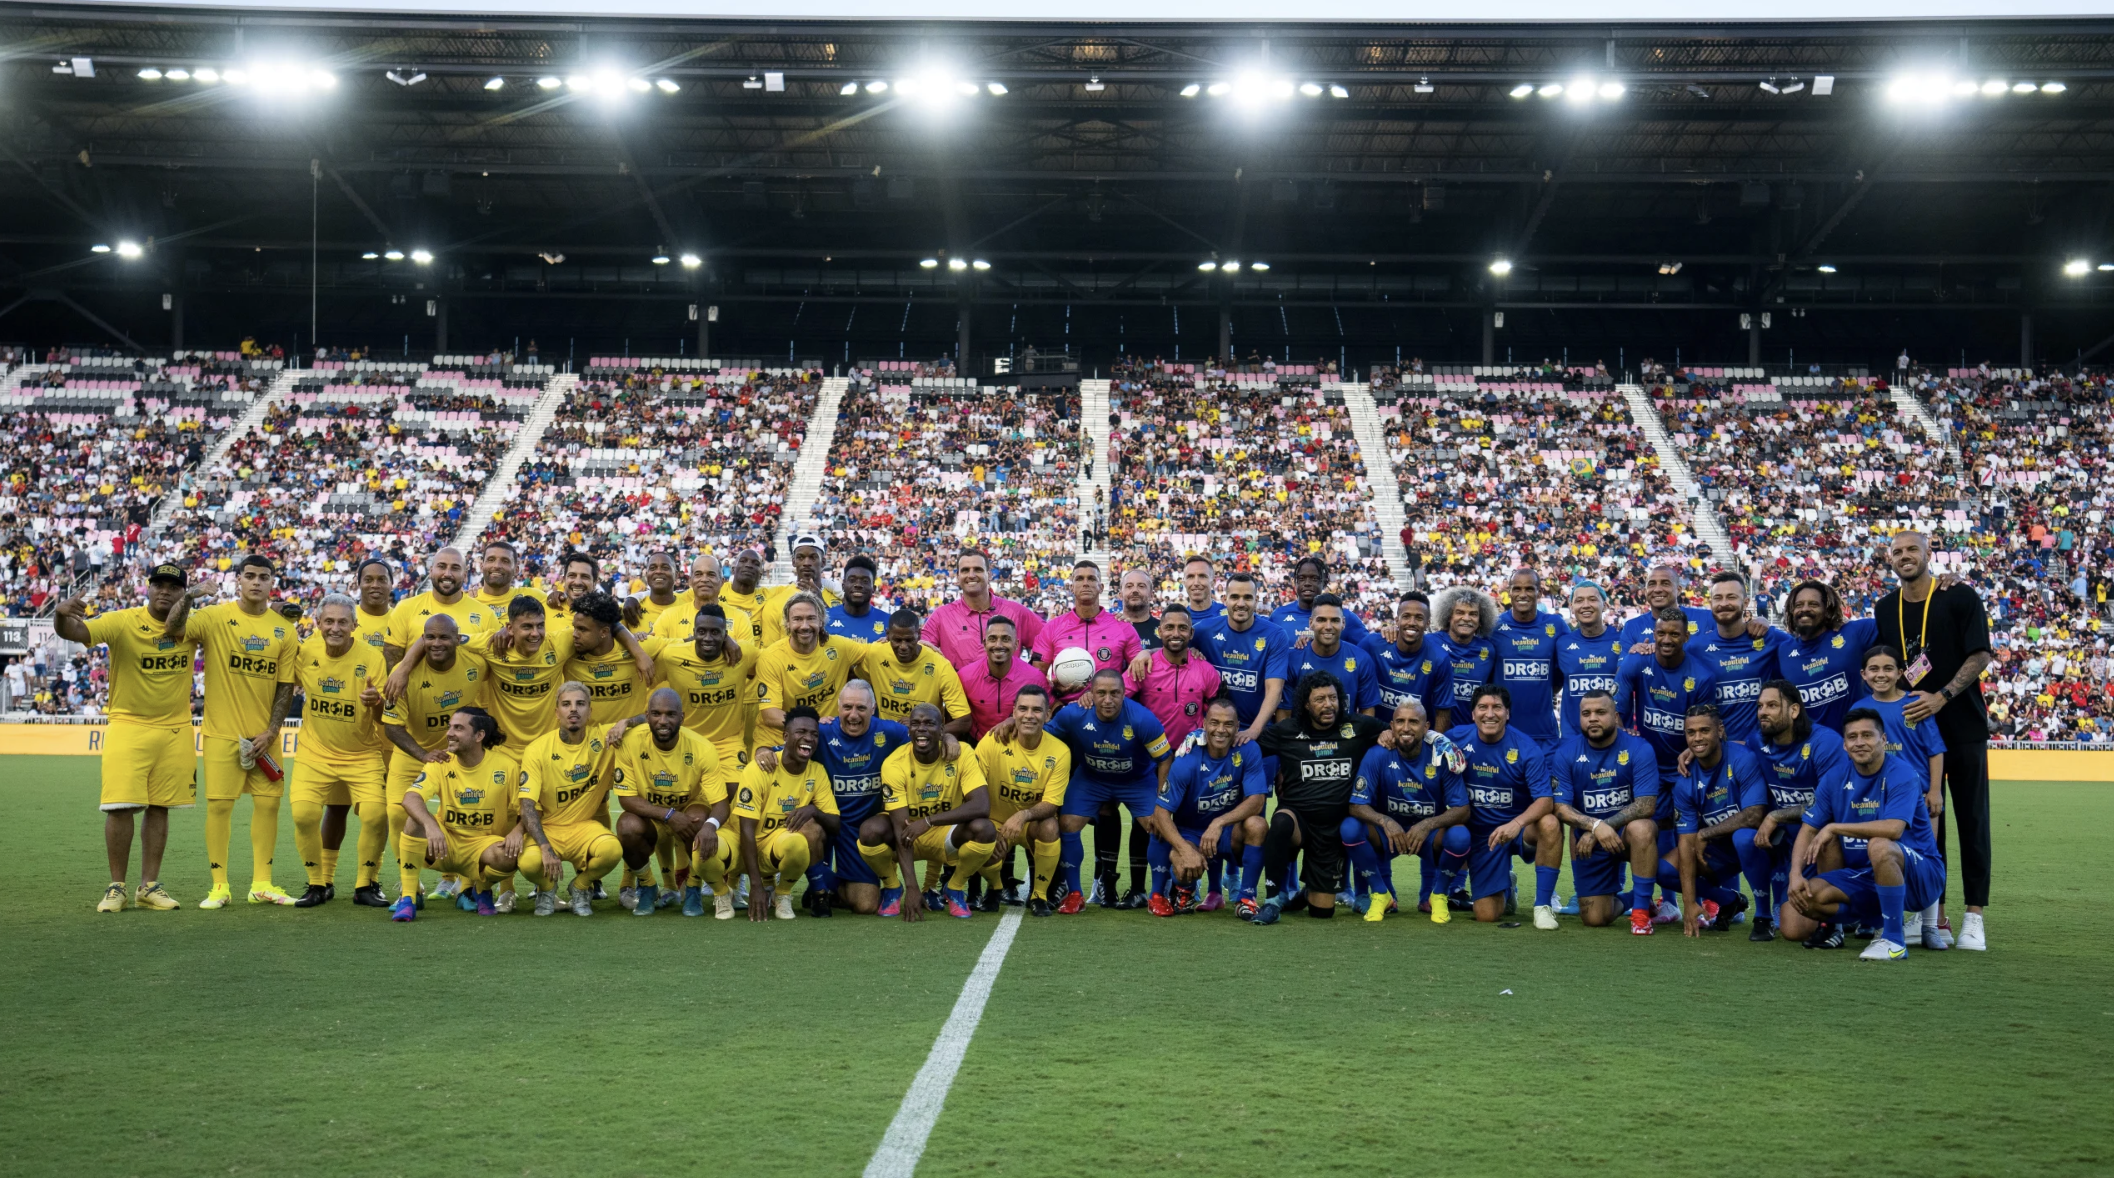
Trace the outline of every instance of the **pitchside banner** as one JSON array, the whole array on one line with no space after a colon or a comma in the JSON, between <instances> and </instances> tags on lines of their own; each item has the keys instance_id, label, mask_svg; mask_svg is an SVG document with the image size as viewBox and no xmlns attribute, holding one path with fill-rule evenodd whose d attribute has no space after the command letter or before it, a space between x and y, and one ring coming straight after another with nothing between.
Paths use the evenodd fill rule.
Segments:
<instances>
[{"instance_id":1,"label":"pitchside banner","mask_svg":"<svg viewBox=\"0 0 2114 1178\"><path fill-rule=\"evenodd\" d=\"M0 754L101 756L108 726L99 724L59 724L16 723L0 725ZM297 753L299 729L290 725L281 732L282 756L292 757ZM202 754L202 731L194 726L194 750Z\"/></svg>"},{"instance_id":2,"label":"pitchside banner","mask_svg":"<svg viewBox=\"0 0 2114 1178\"><path fill-rule=\"evenodd\" d=\"M498 3L452 3L442 0L91 0L91 6L354 12L441 16L654 18L859 21L959 21L980 23L1097 22L1141 24L1188 22L1447 24L1510 22L1601 23L1619 22L1690 23L1946 19L2104 16L2114 13L2109 0L1725 0L1700 7L1691 0L1618 0L1588 5L1560 0L1485 0L1466 11L1461 5L1393 0L1306 0L1294 6L1279 0L1019 0L1000 6L981 0L616 0L591 4L578 0L514 0Z\"/></svg>"}]
</instances>

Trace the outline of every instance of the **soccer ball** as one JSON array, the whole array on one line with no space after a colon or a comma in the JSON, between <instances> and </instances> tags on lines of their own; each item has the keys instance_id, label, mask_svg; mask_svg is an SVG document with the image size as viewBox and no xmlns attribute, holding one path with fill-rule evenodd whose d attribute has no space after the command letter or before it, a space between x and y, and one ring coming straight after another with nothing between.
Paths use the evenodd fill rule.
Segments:
<instances>
[{"instance_id":1,"label":"soccer ball","mask_svg":"<svg viewBox=\"0 0 2114 1178\"><path fill-rule=\"evenodd\" d=\"M1068 694L1082 689L1098 667L1092 654L1084 648L1073 647L1062 650L1050 666L1050 677L1052 684L1059 692Z\"/></svg>"}]
</instances>

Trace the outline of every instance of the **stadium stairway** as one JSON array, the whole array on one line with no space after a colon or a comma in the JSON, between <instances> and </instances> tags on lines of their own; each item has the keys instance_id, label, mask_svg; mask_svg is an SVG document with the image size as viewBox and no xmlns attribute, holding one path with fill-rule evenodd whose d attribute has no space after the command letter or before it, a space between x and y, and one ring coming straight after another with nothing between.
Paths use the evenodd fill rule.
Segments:
<instances>
[{"instance_id":1,"label":"stadium stairway","mask_svg":"<svg viewBox=\"0 0 2114 1178\"><path fill-rule=\"evenodd\" d=\"M25 381L31 377L41 377L51 369L52 365L41 363L30 363L17 366L0 379L0 396L18 392Z\"/></svg>"},{"instance_id":2,"label":"stadium stairway","mask_svg":"<svg viewBox=\"0 0 2114 1178\"><path fill-rule=\"evenodd\" d=\"M1399 536L1406 519L1400 487L1389 458L1385 430L1368 384L1364 383L1323 384L1323 392L1335 391L1342 396L1359 446L1377 521L1380 527L1383 553L1389 570L1398 588L1406 590L1415 586L1408 565L1408 554Z\"/></svg>"},{"instance_id":3,"label":"stadium stairway","mask_svg":"<svg viewBox=\"0 0 2114 1178\"><path fill-rule=\"evenodd\" d=\"M1648 395L1640 384L1623 384L1616 387L1627 403L1632 421L1639 426L1652 446L1662 468L1676 488L1690 503L1693 523L1698 534L1710 548L1723 568L1736 568L1736 555L1731 541L1713 505L1703 494L1691 471L1679 453Z\"/></svg>"},{"instance_id":4,"label":"stadium stairway","mask_svg":"<svg viewBox=\"0 0 2114 1178\"><path fill-rule=\"evenodd\" d=\"M1103 379L1082 379L1079 384L1081 411L1084 428L1078 490L1082 559L1091 560L1104 570L1104 577L1112 583L1114 578L1110 552L1086 539L1085 530L1090 527L1096 506L1107 504L1111 480L1108 465L1110 434L1110 381ZM1093 461L1092 476L1086 476L1085 462L1090 456Z\"/></svg>"},{"instance_id":5,"label":"stadium stairway","mask_svg":"<svg viewBox=\"0 0 2114 1178\"><path fill-rule=\"evenodd\" d=\"M777 557L768 571L766 584L790 584L794 580L790 557L790 544L794 534L813 525L812 512L826 472L842 399L848 389L849 378L825 377L814 412L805 433L801 450L793 468L787 502L781 517L775 545Z\"/></svg>"},{"instance_id":6,"label":"stadium stairway","mask_svg":"<svg viewBox=\"0 0 2114 1178\"><path fill-rule=\"evenodd\" d=\"M1907 420L1914 421L1926 436L1945 447L1954 471L1965 471L1967 467L1951 431L1938 421L1925 404L1908 389L1899 386L1890 388L1890 396L1899 413Z\"/></svg>"},{"instance_id":7,"label":"stadium stairway","mask_svg":"<svg viewBox=\"0 0 2114 1178\"><path fill-rule=\"evenodd\" d=\"M513 492L520 469L536 448L566 397L578 387L578 375L563 372L552 377L516 433L513 441L464 517L465 523L455 538L453 546L467 555L480 538L482 533Z\"/></svg>"},{"instance_id":8,"label":"stadium stairway","mask_svg":"<svg viewBox=\"0 0 2114 1178\"><path fill-rule=\"evenodd\" d=\"M296 380L313 374L305 369L282 368L265 391L250 402L242 415L231 423L206 451L199 464L178 483L176 488L162 497L148 526L148 536L158 538L182 500L182 493L197 470L210 469L221 461L237 441L262 422L273 403L290 393Z\"/></svg>"}]
</instances>

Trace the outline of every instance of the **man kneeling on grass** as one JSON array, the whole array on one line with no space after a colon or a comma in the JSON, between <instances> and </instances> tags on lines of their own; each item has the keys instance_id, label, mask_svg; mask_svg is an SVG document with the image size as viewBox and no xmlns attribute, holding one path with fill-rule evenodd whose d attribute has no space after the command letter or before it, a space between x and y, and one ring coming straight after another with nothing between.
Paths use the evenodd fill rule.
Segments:
<instances>
[{"instance_id":1,"label":"man kneeling on grass","mask_svg":"<svg viewBox=\"0 0 2114 1178\"><path fill-rule=\"evenodd\" d=\"M1792 856L1788 903L1782 911L1780 926L1786 936L1805 936L1808 948L1840 947L1846 921L1879 919L1882 932L1860 956L1862 960L1893 961L1907 957L1904 912L1924 909L1941 897L1947 876L1925 808L1923 767L1887 753L1883 718L1876 709L1852 708L1844 722L1843 741L1850 763L1845 772L1818 783L1813 803L1805 813Z\"/></svg>"}]
</instances>

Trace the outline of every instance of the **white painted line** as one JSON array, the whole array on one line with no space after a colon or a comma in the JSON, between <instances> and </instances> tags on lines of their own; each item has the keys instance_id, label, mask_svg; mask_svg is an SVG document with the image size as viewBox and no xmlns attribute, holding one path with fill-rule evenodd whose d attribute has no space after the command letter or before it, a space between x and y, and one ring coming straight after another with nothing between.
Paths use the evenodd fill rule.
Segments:
<instances>
[{"instance_id":1,"label":"white painted line","mask_svg":"<svg viewBox=\"0 0 2114 1178\"><path fill-rule=\"evenodd\" d=\"M977 1026L997 976L1021 922L1022 908L1010 908L1003 914L921 1069L917 1074L885 1136L864 1171L865 1178L907 1178L914 1173Z\"/></svg>"}]
</instances>

